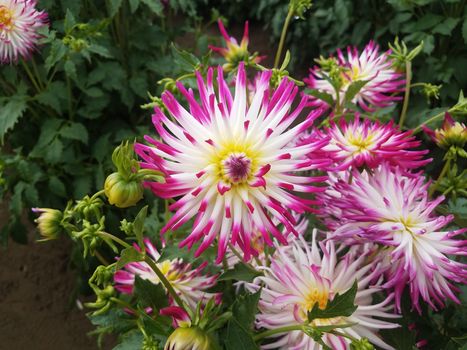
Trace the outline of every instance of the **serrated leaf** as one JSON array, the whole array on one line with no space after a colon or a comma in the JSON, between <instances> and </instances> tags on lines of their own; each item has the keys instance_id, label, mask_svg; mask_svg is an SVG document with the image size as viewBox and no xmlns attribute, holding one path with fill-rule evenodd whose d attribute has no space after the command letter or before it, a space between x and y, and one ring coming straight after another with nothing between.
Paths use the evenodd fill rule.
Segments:
<instances>
[{"instance_id":1,"label":"serrated leaf","mask_svg":"<svg viewBox=\"0 0 467 350\"><path fill-rule=\"evenodd\" d=\"M351 83L346 92L345 95L344 99L344 103L351 102L354 98L360 91L368 82L367 80L359 80Z\"/></svg>"},{"instance_id":2,"label":"serrated leaf","mask_svg":"<svg viewBox=\"0 0 467 350\"><path fill-rule=\"evenodd\" d=\"M259 291L255 293L249 293L239 296L234 303L232 307L232 312L234 317L243 325L248 328L252 328L256 313L257 313L257 307L260 297L262 291Z\"/></svg>"},{"instance_id":3,"label":"serrated leaf","mask_svg":"<svg viewBox=\"0 0 467 350\"><path fill-rule=\"evenodd\" d=\"M77 78L77 75L76 66L74 62L70 59L69 59L65 62L64 67L64 68L66 75L74 80L78 79Z\"/></svg>"},{"instance_id":4,"label":"serrated leaf","mask_svg":"<svg viewBox=\"0 0 467 350\"><path fill-rule=\"evenodd\" d=\"M67 51L67 47L65 46L61 40L57 39L51 43L51 49L48 57L46 58L45 63L45 67L47 71L47 72L58 62L64 57Z\"/></svg>"},{"instance_id":5,"label":"serrated leaf","mask_svg":"<svg viewBox=\"0 0 467 350\"><path fill-rule=\"evenodd\" d=\"M135 279L134 290L135 295L137 298L138 302L142 302L142 307L146 307L149 306L156 309L160 309L168 306L169 300L164 288L161 283L155 284L148 280L140 278L138 275Z\"/></svg>"},{"instance_id":6,"label":"serrated leaf","mask_svg":"<svg viewBox=\"0 0 467 350\"><path fill-rule=\"evenodd\" d=\"M186 71L193 71L199 64L200 63L197 57L191 53L185 50L182 50L178 48L173 44L171 46L172 52L174 56L174 63L179 66L180 66L180 68Z\"/></svg>"},{"instance_id":7,"label":"serrated leaf","mask_svg":"<svg viewBox=\"0 0 467 350\"><path fill-rule=\"evenodd\" d=\"M67 197L66 196L66 189L64 183L56 176L51 176L49 179L48 186L51 192L63 198Z\"/></svg>"},{"instance_id":8,"label":"serrated leaf","mask_svg":"<svg viewBox=\"0 0 467 350\"><path fill-rule=\"evenodd\" d=\"M129 263L132 262L142 261L143 259L142 255L134 248L130 247L123 250L122 251L120 257L116 264L116 270L119 270Z\"/></svg>"},{"instance_id":9,"label":"serrated leaf","mask_svg":"<svg viewBox=\"0 0 467 350\"><path fill-rule=\"evenodd\" d=\"M58 163L62 161L61 157L63 153L63 143L57 138L55 138L48 146L46 150L43 151L46 152L42 154L44 159L45 160L49 163L54 164Z\"/></svg>"},{"instance_id":10,"label":"serrated leaf","mask_svg":"<svg viewBox=\"0 0 467 350\"><path fill-rule=\"evenodd\" d=\"M236 318L232 317L229 321L227 325L226 335L225 340L225 350L238 350L240 349L245 350L258 350L259 348L255 342L250 331L249 333Z\"/></svg>"},{"instance_id":11,"label":"serrated leaf","mask_svg":"<svg viewBox=\"0 0 467 350\"><path fill-rule=\"evenodd\" d=\"M317 318L321 318L346 317L352 315L357 308L357 307L354 303L358 287L356 280L352 287L343 294L337 294L332 301L329 301L324 310L320 309L318 303L314 303L312 310L308 312L308 319L310 322Z\"/></svg>"},{"instance_id":12,"label":"serrated leaf","mask_svg":"<svg viewBox=\"0 0 467 350\"><path fill-rule=\"evenodd\" d=\"M334 98L329 94L328 93L313 89L305 89L305 93L321 100L325 102L331 106L334 104Z\"/></svg>"},{"instance_id":13,"label":"serrated leaf","mask_svg":"<svg viewBox=\"0 0 467 350\"><path fill-rule=\"evenodd\" d=\"M54 110L60 114L62 113L62 105L61 101L65 101L67 97L66 89L65 84L61 81L54 81L49 85L45 91L43 91L35 97L38 102L46 106L52 107Z\"/></svg>"},{"instance_id":14,"label":"serrated leaf","mask_svg":"<svg viewBox=\"0 0 467 350\"><path fill-rule=\"evenodd\" d=\"M109 13L110 17L114 17L117 13L122 5L123 1L124 0L111 0L107 2L109 7Z\"/></svg>"},{"instance_id":15,"label":"serrated leaf","mask_svg":"<svg viewBox=\"0 0 467 350\"><path fill-rule=\"evenodd\" d=\"M439 33L443 35L450 35L460 20L459 18L454 18L450 17L448 18L447 18L442 22L433 28L432 33Z\"/></svg>"},{"instance_id":16,"label":"serrated leaf","mask_svg":"<svg viewBox=\"0 0 467 350\"><path fill-rule=\"evenodd\" d=\"M19 97L17 98L13 98L8 101L4 106L0 107L0 140L3 145L5 135L9 129L13 128L24 112L27 106L26 99L23 97Z\"/></svg>"},{"instance_id":17,"label":"serrated leaf","mask_svg":"<svg viewBox=\"0 0 467 350\"><path fill-rule=\"evenodd\" d=\"M148 206L146 205L140 210L135 219L133 223L134 233L137 239L138 244L141 248L144 245L143 240L144 226L145 220L147 216L147 212Z\"/></svg>"},{"instance_id":18,"label":"serrated leaf","mask_svg":"<svg viewBox=\"0 0 467 350\"><path fill-rule=\"evenodd\" d=\"M84 125L80 123L72 122L68 122L67 124L63 125L59 132L60 135L65 138L80 141L87 145L88 141L88 132Z\"/></svg>"},{"instance_id":19,"label":"serrated leaf","mask_svg":"<svg viewBox=\"0 0 467 350\"><path fill-rule=\"evenodd\" d=\"M112 349L115 350L128 350L143 349L143 343L144 337L140 330L136 330L128 333L121 337L121 342Z\"/></svg>"},{"instance_id":20,"label":"serrated leaf","mask_svg":"<svg viewBox=\"0 0 467 350\"><path fill-rule=\"evenodd\" d=\"M141 2L148 6L153 13L159 16L162 16L164 8L160 0L141 0Z\"/></svg>"},{"instance_id":21,"label":"serrated leaf","mask_svg":"<svg viewBox=\"0 0 467 350\"><path fill-rule=\"evenodd\" d=\"M75 17L74 16L70 9L67 9L64 21L64 25L65 33L68 34L70 33L73 27L76 23Z\"/></svg>"},{"instance_id":22,"label":"serrated leaf","mask_svg":"<svg viewBox=\"0 0 467 350\"><path fill-rule=\"evenodd\" d=\"M260 272L256 271L254 271L246 266L242 263L239 263L235 265L233 269L228 270L221 274L221 275L218 279L219 281L230 280L245 281L249 282L253 281L254 278L260 276L261 274Z\"/></svg>"}]
</instances>

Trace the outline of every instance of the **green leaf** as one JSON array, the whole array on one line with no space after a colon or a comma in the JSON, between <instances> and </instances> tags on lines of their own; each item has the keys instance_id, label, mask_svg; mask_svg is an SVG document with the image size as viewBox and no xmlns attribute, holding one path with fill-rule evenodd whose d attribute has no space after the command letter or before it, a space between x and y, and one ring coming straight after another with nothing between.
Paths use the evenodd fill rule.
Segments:
<instances>
[{"instance_id":1,"label":"green leaf","mask_svg":"<svg viewBox=\"0 0 467 350\"><path fill-rule=\"evenodd\" d=\"M463 39L465 44L467 44L467 16L465 16L462 26L462 33Z\"/></svg>"},{"instance_id":2,"label":"green leaf","mask_svg":"<svg viewBox=\"0 0 467 350\"><path fill-rule=\"evenodd\" d=\"M67 124L63 125L59 132L60 135L65 138L80 141L87 145L88 142L88 138L89 138L87 130L83 124L75 122L68 122Z\"/></svg>"},{"instance_id":3,"label":"green leaf","mask_svg":"<svg viewBox=\"0 0 467 350\"><path fill-rule=\"evenodd\" d=\"M236 318L232 317L229 321L227 325L226 335L225 340L225 350L238 350L240 349L245 350L258 350L259 348L255 342L250 331L249 333L243 326Z\"/></svg>"},{"instance_id":4,"label":"green leaf","mask_svg":"<svg viewBox=\"0 0 467 350\"><path fill-rule=\"evenodd\" d=\"M67 197L66 196L66 189L64 183L56 176L51 176L49 179L48 185L51 192L63 198Z\"/></svg>"},{"instance_id":5,"label":"green leaf","mask_svg":"<svg viewBox=\"0 0 467 350\"><path fill-rule=\"evenodd\" d=\"M141 2L148 6L153 13L159 16L162 16L164 8L161 1L159 0L141 0Z\"/></svg>"},{"instance_id":6,"label":"green leaf","mask_svg":"<svg viewBox=\"0 0 467 350\"><path fill-rule=\"evenodd\" d=\"M46 90L42 92L35 97L38 102L46 106L52 107L54 110L60 114L62 113L62 102L66 100L67 98L66 85L61 81L55 81L50 83Z\"/></svg>"},{"instance_id":7,"label":"green leaf","mask_svg":"<svg viewBox=\"0 0 467 350\"><path fill-rule=\"evenodd\" d=\"M189 52L184 50L179 49L173 44L172 43L171 47L174 58L174 64L180 66L181 69L185 71L191 72L192 71L198 66L200 62L196 56Z\"/></svg>"},{"instance_id":8,"label":"green leaf","mask_svg":"<svg viewBox=\"0 0 467 350\"><path fill-rule=\"evenodd\" d=\"M123 1L124 0L111 0L107 2L108 6L109 14L110 17L114 17L117 13L122 5Z\"/></svg>"},{"instance_id":9,"label":"green leaf","mask_svg":"<svg viewBox=\"0 0 467 350\"><path fill-rule=\"evenodd\" d=\"M321 100L325 102L331 106L334 104L334 99L331 94L314 89L305 89L305 93Z\"/></svg>"},{"instance_id":10,"label":"green leaf","mask_svg":"<svg viewBox=\"0 0 467 350\"><path fill-rule=\"evenodd\" d=\"M256 313L257 313L257 307L261 294L261 290L253 294L249 293L238 296L232 307L232 311L233 315L240 323L248 328L252 328Z\"/></svg>"},{"instance_id":11,"label":"green leaf","mask_svg":"<svg viewBox=\"0 0 467 350\"><path fill-rule=\"evenodd\" d=\"M148 206L146 205L140 210L135 219L133 223L134 233L137 239L138 243L140 247L143 247L144 243L143 242L144 223L147 216L147 212Z\"/></svg>"},{"instance_id":12,"label":"green leaf","mask_svg":"<svg viewBox=\"0 0 467 350\"><path fill-rule=\"evenodd\" d=\"M118 345L113 348L113 350L129 350L142 349L143 347L143 343L144 337L140 330L133 330L135 331L128 332L128 333L121 337L121 341Z\"/></svg>"},{"instance_id":13,"label":"green leaf","mask_svg":"<svg viewBox=\"0 0 467 350\"><path fill-rule=\"evenodd\" d=\"M67 9L64 21L64 25L65 33L68 34L70 33L73 27L76 23L75 17L74 16L70 9Z\"/></svg>"},{"instance_id":14,"label":"green leaf","mask_svg":"<svg viewBox=\"0 0 467 350\"><path fill-rule=\"evenodd\" d=\"M132 262L142 261L143 259L142 255L134 248L133 247L129 247L121 251L120 259L119 259L116 264L116 270L119 270L129 263Z\"/></svg>"},{"instance_id":15,"label":"green leaf","mask_svg":"<svg viewBox=\"0 0 467 350\"><path fill-rule=\"evenodd\" d=\"M337 294L332 301L329 301L325 309L323 310L320 309L318 303L315 303L311 311L308 312L308 319L310 322L317 318L330 318L343 316L346 317L352 315L357 308L354 304L355 298L357 291L358 286L356 280L352 287L343 294Z\"/></svg>"},{"instance_id":16,"label":"green leaf","mask_svg":"<svg viewBox=\"0 0 467 350\"><path fill-rule=\"evenodd\" d=\"M67 47L65 46L61 40L57 39L57 40L53 41L51 45L51 49L48 57L46 58L45 63L45 67L48 73L52 67L64 57L67 51Z\"/></svg>"},{"instance_id":17,"label":"green leaf","mask_svg":"<svg viewBox=\"0 0 467 350\"><path fill-rule=\"evenodd\" d=\"M23 96L15 98L15 96L9 100L5 105L1 107L0 112L0 140L3 145L4 137L8 130L12 128L17 122L20 118L24 112L27 106L26 100Z\"/></svg>"},{"instance_id":18,"label":"green leaf","mask_svg":"<svg viewBox=\"0 0 467 350\"><path fill-rule=\"evenodd\" d=\"M351 102L358 93L368 82L367 80L359 80L351 83L347 90L345 94L344 101L344 103Z\"/></svg>"},{"instance_id":19,"label":"green leaf","mask_svg":"<svg viewBox=\"0 0 467 350\"><path fill-rule=\"evenodd\" d=\"M140 0L129 0L130 10L131 13L133 14L138 9L140 2Z\"/></svg>"},{"instance_id":20,"label":"green leaf","mask_svg":"<svg viewBox=\"0 0 467 350\"><path fill-rule=\"evenodd\" d=\"M75 80L77 79L77 75L76 66L74 62L70 59L67 59L64 65L64 69L67 76Z\"/></svg>"},{"instance_id":21,"label":"green leaf","mask_svg":"<svg viewBox=\"0 0 467 350\"><path fill-rule=\"evenodd\" d=\"M113 57L110 52L107 48L101 45L95 44L91 44L88 48L89 51L96 54L101 56L105 58L111 58Z\"/></svg>"},{"instance_id":22,"label":"green leaf","mask_svg":"<svg viewBox=\"0 0 467 350\"><path fill-rule=\"evenodd\" d=\"M256 277L260 276L261 274L260 272L256 271L254 271L246 266L242 263L239 263L234 266L234 268L226 271L220 276L218 280L220 281L229 280L234 280L251 282Z\"/></svg>"},{"instance_id":23,"label":"green leaf","mask_svg":"<svg viewBox=\"0 0 467 350\"><path fill-rule=\"evenodd\" d=\"M161 283L155 284L148 280L140 278L140 277L136 275L134 287L134 292L138 302L142 302L141 306L144 307L150 306L158 310L167 306L169 301L167 295L164 288Z\"/></svg>"},{"instance_id":24,"label":"green leaf","mask_svg":"<svg viewBox=\"0 0 467 350\"><path fill-rule=\"evenodd\" d=\"M443 35L450 35L460 20L459 18L454 18L450 17L445 19L442 23L438 24L434 29L433 27L432 33L439 33Z\"/></svg>"}]
</instances>

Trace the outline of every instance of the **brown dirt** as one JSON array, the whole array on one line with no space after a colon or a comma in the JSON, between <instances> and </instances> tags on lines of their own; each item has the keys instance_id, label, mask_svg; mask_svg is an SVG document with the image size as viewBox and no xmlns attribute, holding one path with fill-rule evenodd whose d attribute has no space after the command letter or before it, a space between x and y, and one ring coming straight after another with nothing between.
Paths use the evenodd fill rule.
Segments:
<instances>
[{"instance_id":1,"label":"brown dirt","mask_svg":"<svg viewBox=\"0 0 467 350\"><path fill-rule=\"evenodd\" d=\"M75 277L69 266L69 255L71 244L66 239L44 243L38 243L34 241L34 232L32 228L29 245L21 245L11 242L7 249L0 249L0 350L53 350L57 349L76 350L90 350L97 349L96 340L86 334L94 328L85 315L85 311L79 310L71 299L74 287ZM7 219L0 209L0 225Z\"/></svg>"}]
</instances>

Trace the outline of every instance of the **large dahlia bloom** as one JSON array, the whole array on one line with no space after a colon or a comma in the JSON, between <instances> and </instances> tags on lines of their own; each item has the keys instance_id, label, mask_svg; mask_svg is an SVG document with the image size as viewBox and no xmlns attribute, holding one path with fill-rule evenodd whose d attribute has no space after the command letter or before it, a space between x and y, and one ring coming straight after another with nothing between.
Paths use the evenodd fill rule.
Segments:
<instances>
[{"instance_id":1,"label":"large dahlia bloom","mask_svg":"<svg viewBox=\"0 0 467 350\"><path fill-rule=\"evenodd\" d=\"M435 309L444 305L444 300L449 298L456 302L460 302L453 292L458 290L451 282L465 283L467 279L467 265L451 260L447 255L466 255L466 241L452 239L466 230L448 231L440 231L454 218L450 216L435 216L432 211L444 200L442 196L432 201L428 199L427 188L429 184L424 182L424 176L417 174L408 174L399 168L394 168L387 164L383 164L370 175L366 172L361 173L354 171L352 181L339 180L323 196L328 221L334 221L334 231L330 233L330 238L341 240L351 244L369 242L378 243L382 248L379 255L388 266L385 288L394 288L398 307L404 287L409 284L413 306L420 311L419 301L420 297ZM330 203L329 209L325 203Z\"/></svg>"},{"instance_id":2,"label":"large dahlia bloom","mask_svg":"<svg viewBox=\"0 0 467 350\"><path fill-rule=\"evenodd\" d=\"M391 121L387 124L382 124L377 121L371 121L368 119L360 119L358 114L353 121L347 121L343 118L337 123L331 122L331 126L323 132L316 132L322 137L326 138L330 137L329 144L323 148L335 161L336 168L340 170L345 170L351 167L359 167L364 166L368 168L375 168L385 161L405 169L411 169L419 167L430 161L421 159L429 150L414 150L422 143L411 136L411 131L401 132ZM301 141L301 144L308 142L306 138ZM315 133L310 136L316 138Z\"/></svg>"},{"instance_id":3,"label":"large dahlia bloom","mask_svg":"<svg viewBox=\"0 0 467 350\"><path fill-rule=\"evenodd\" d=\"M206 290L212 287L216 284L217 276L202 275L202 271L207 264L207 261L195 269L188 263L184 263L182 259L166 260L159 262L160 254L147 238L144 242L147 252L153 260L157 262L157 266L171 284L174 289L183 301L187 303L192 309L196 309L197 302L206 301L213 298L220 300L220 294L207 292ZM157 275L146 262L132 262L125 265L123 269L116 272L114 276L115 288L119 291L126 294L132 294L136 276L149 281L154 284L161 283Z\"/></svg>"},{"instance_id":4,"label":"large dahlia bloom","mask_svg":"<svg viewBox=\"0 0 467 350\"><path fill-rule=\"evenodd\" d=\"M377 107L381 108L390 105L393 101L401 99L393 94L400 91L405 82L402 78L403 75L395 71L392 65L392 61L389 57L389 52L379 53L379 47L374 42L370 41L359 56L356 47L347 47L347 56L346 58L341 50L337 50L337 63L344 68L341 78L341 87L339 91L339 99L342 104L348 88L354 81L368 81L363 87L355 96L351 101L365 110L370 111ZM335 89L325 77L329 78L329 74L321 68L317 66L310 70L310 74L304 81L310 88L319 90L327 93L333 96L335 102L337 97ZM312 98L311 104L316 106L329 107L326 102L319 99Z\"/></svg>"},{"instance_id":5,"label":"large dahlia bloom","mask_svg":"<svg viewBox=\"0 0 467 350\"><path fill-rule=\"evenodd\" d=\"M292 233L296 235L295 220L290 210L300 213L313 210L310 205L318 203L314 200L296 196L292 191L310 193L319 192L325 189L311 185L313 181L322 181L324 177L314 177L298 174L304 171L320 168L330 162L326 159L302 157L324 146L328 140L321 140L300 146L290 146L290 141L310 126L320 114L319 110L312 111L302 122L290 127L305 106L308 97L303 96L295 110L291 111L291 107L298 90L292 81L284 78L275 91L270 91L269 83L271 71L262 72L251 103L247 104L246 79L244 65L240 63L233 98L224 79L222 69L218 68L216 89L213 82L214 69L209 69L206 84L199 73L197 74L200 103L195 100L194 93L178 83L178 88L188 101L189 112L167 90L162 96L162 100L172 119L168 117L157 107L152 121L162 141L146 136L146 140L155 147L138 144L134 148L143 160L142 166L162 171L165 175L165 183L147 183L154 193L164 198L180 198L169 208L176 212L161 231L175 230L190 219L195 218L192 231L180 244L190 248L202 238L202 242L196 252L197 256L217 239L218 245L217 263L222 260L229 242L241 248L248 260L251 254L251 242L256 230L260 232L266 244L272 245L271 235L285 245L287 241L284 236ZM285 235L273 223L273 217L285 227Z\"/></svg>"},{"instance_id":6,"label":"large dahlia bloom","mask_svg":"<svg viewBox=\"0 0 467 350\"><path fill-rule=\"evenodd\" d=\"M39 37L37 29L47 24L47 14L36 9L36 0L0 0L0 62L5 63L17 61L18 56L27 57L36 44Z\"/></svg>"},{"instance_id":7,"label":"large dahlia bloom","mask_svg":"<svg viewBox=\"0 0 467 350\"><path fill-rule=\"evenodd\" d=\"M382 329L397 328L398 324L377 319L374 317L394 318L399 316L387 312L391 307L392 295L377 304L372 304L372 295L382 289L377 286L381 272L378 265L363 263L368 255L357 249L352 249L342 259L338 259L334 243L329 240L326 244L320 243L322 255L317 244L315 230L311 244L301 239L297 240L289 247L279 247L271 259L271 266L264 269L264 277L258 277L250 288L261 290L256 326L260 328L271 329L296 325L302 325L308 322L307 313L316 303L321 309L325 309L329 301L333 299L337 293L342 294L351 288L356 279L358 283L358 289L354 303L357 307L353 314L347 317L338 317L313 320L309 326L322 326L344 324L354 324L349 327L338 330L357 339L366 338L372 343L384 349L393 349L377 336L377 332ZM274 341L262 346L263 349L321 350L322 346L299 329L278 335ZM348 349L350 342L348 338L326 333L323 337L324 343L335 350Z\"/></svg>"}]
</instances>

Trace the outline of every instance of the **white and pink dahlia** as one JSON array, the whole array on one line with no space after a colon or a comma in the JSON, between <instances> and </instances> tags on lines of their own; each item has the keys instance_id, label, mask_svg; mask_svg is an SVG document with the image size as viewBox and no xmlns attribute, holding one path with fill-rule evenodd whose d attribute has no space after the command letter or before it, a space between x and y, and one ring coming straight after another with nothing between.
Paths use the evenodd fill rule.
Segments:
<instances>
[{"instance_id":1,"label":"white and pink dahlia","mask_svg":"<svg viewBox=\"0 0 467 350\"><path fill-rule=\"evenodd\" d=\"M392 349L377 334L380 329L398 328L398 324L376 318L395 318L399 316L387 312L391 307L392 295L377 304L372 304L372 295L382 289L377 286L380 279L381 272L378 265L366 264L367 254L353 248L341 260L337 256L336 249L333 242L320 243L322 254L317 245L315 230L311 244L299 238L289 247L279 247L271 259L271 267L264 267L264 277L258 277L250 288L261 290L256 324L258 328L272 329L309 323L307 313L316 303L322 310L338 294L344 294L357 281L358 289L354 303L357 307L353 314L347 317L338 317L322 319L314 319L309 326L320 326L352 324L352 326L339 329L339 331L357 339L366 338L372 343L384 349ZM263 349L321 350L322 346L299 329L276 335L273 341L262 346ZM335 350L348 349L350 342L348 338L327 333L322 337L325 344Z\"/></svg>"},{"instance_id":2,"label":"white and pink dahlia","mask_svg":"<svg viewBox=\"0 0 467 350\"><path fill-rule=\"evenodd\" d=\"M250 259L252 237L259 231L267 245L272 245L271 235L281 243L286 244L286 235L292 233L297 235L294 218L290 210L300 213L313 210L311 205L318 203L314 199L298 197L294 192L315 193L325 189L310 184L315 181L322 181L324 177L314 177L303 175L303 171L320 168L330 162L326 158L304 158L304 154L311 154L329 142L323 139L300 146L291 146L290 142L310 126L320 114L320 110L313 111L303 121L292 126L305 106L308 98L304 95L295 110L290 110L298 89L289 79L283 79L276 90L271 91L269 85L271 71L262 72L250 104L247 98L247 85L245 69L241 62L236 79L234 97L230 91L219 66L215 85L214 80L214 70L210 68L207 74L207 83L198 72L197 77L200 103L196 101L192 90L187 90L179 83L178 88L188 101L189 110L185 109L169 91L163 93L162 100L171 117L169 118L157 107L153 116L153 122L161 141L146 135L145 139L154 146L138 144L134 148L143 160L141 166L162 171L165 175L165 183L146 183L155 194L164 198L179 198L170 208L176 212L161 231L174 230L195 217L192 232L180 244L190 248L202 238L202 242L195 252L197 256L216 240L218 245L217 263L222 260L229 242L243 250L246 259ZM273 218L285 226L285 236L273 222Z\"/></svg>"},{"instance_id":3,"label":"white and pink dahlia","mask_svg":"<svg viewBox=\"0 0 467 350\"><path fill-rule=\"evenodd\" d=\"M356 47L347 47L347 56L346 58L341 50L337 50L337 63L344 68L341 78L341 87L339 91L339 101L342 103L348 88L354 81L368 81L363 87L355 96L352 100L353 103L357 104L366 111L371 111L376 107L380 108L389 106L393 101L401 99L394 94L401 91L405 82L402 75L394 70L392 61L389 57L389 52L379 53L379 47L371 40L360 55ZM329 81L324 77L329 77L328 73L319 67L314 67L310 72L309 77L303 80L309 88L316 89L330 94L336 102L337 96L336 91ZM327 103L321 100L312 97L311 104L315 106L330 107Z\"/></svg>"},{"instance_id":4,"label":"white and pink dahlia","mask_svg":"<svg viewBox=\"0 0 467 350\"><path fill-rule=\"evenodd\" d=\"M217 280L217 275L210 276L202 274L202 271L207 264L207 261L193 270L191 264L183 262L181 258L170 260L158 261L161 256L149 239L144 240L146 251L157 264L159 269L171 284L174 289L183 301L187 303L192 309L196 309L197 302L206 301L213 298L220 300L220 294L207 292L207 290L215 285ZM115 288L122 293L128 294L132 294L136 276L149 281L154 284L161 283L157 275L146 262L132 262L125 265L123 269L116 272L114 276Z\"/></svg>"},{"instance_id":5,"label":"white and pink dahlia","mask_svg":"<svg viewBox=\"0 0 467 350\"><path fill-rule=\"evenodd\" d=\"M440 231L454 218L450 216L435 216L432 211L444 200L442 196L432 201L428 199L427 189L429 185L421 174L408 174L400 168L394 168L384 163L371 174L354 171L352 181L339 180L323 196L328 223L334 221L334 231L330 233L330 238L344 241L351 244L370 242L379 244L382 248L379 255L387 265L386 282L384 286L395 290L396 304L400 308L400 300L405 286L409 285L413 306L420 311L419 301L420 297L432 307L443 306L445 299L449 298L456 302L460 302L454 294L457 289L451 282L463 283L467 281L467 265L450 259L447 255L466 255L466 241L452 239L466 230L448 231ZM329 209L325 203L330 203Z\"/></svg>"},{"instance_id":6,"label":"white and pink dahlia","mask_svg":"<svg viewBox=\"0 0 467 350\"><path fill-rule=\"evenodd\" d=\"M19 56L27 57L33 49L37 43L39 36L37 29L47 24L47 13L35 9L37 0L0 0L0 63L7 63L17 61Z\"/></svg>"},{"instance_id":7,"label":"white and pink dahlia","mask_svg":"<svg viewBox=\"0 0 467 350\"><path fill-rule=\"evenodd\" d=\"M340 170L346 170L351 167L356 168L364 166L368 168L374 168L378 166L383 162L388 162L393 165L397 165L404 169L411 169L419 167L428 163L431 159L423 160L422 158L429 150L415 150L422 143L411 136L411 131L403 132L393 125L393 120L386 124L382 124L377 121L371 121L368 119L361 119L357 114L353 121L347 121L342 118L338 123L331 122L331 126L322 132L317 132L322 137L326 139L330 137L329 144L321 149L326 152L334 159L336 168ZM306 143L308 138L304 138L300 143ZM316 131L309 137L316 138Z\"/></svg>"}]
</instances>

